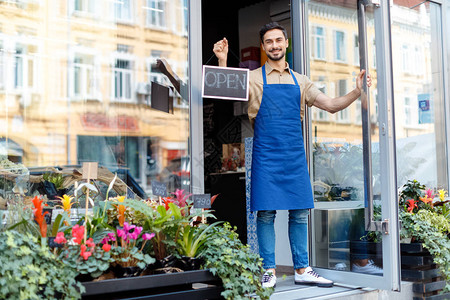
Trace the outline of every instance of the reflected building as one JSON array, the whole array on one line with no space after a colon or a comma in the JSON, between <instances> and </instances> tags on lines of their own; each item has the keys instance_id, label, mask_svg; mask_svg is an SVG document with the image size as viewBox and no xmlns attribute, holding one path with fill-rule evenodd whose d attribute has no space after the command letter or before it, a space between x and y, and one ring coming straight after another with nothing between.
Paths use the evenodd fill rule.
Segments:
<instances>
[{"instance_id":1,"label":"reflected building","mask_svg":"<svg viewBox=\"0 0 450 300\"><path fill-rule=\"evenodd\" d=\"M145 190L149 192L151 180L170 180L173 188L181 188L180 176L189 176L188 166L183 170L179 162L188 155L189 121L189 105L186 91L188 56L188 9L186 0L174 1L143 0L101 1L73 0L69 1L52 0L44 4L39 1L0 1L0 119L1 155L30 167L78 165L86 161L96 161L112 170L125 169ZM167 76L158 68L157 59L164 59L181 84L182 89L177 90Z\"/></svg>"}]
</instances>

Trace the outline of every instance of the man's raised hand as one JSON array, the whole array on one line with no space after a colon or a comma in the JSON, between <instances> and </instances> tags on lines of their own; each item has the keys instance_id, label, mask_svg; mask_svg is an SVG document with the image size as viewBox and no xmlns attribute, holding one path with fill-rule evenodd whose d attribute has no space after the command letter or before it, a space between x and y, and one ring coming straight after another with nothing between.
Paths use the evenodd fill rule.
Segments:
<instances>
[{"instance_id":1,"label":"man's raised hand","mask_svg":"<svg viewBox=\"0 0 450 300\"><path fill-rule=\"evenodd\" d=\"M224 67L226 67L227 63L228 46L228 42L226 38L223 38L223 39L215 43L214 46L213 51L218 59L219 63L219 66Z\"/></svg>"}]
</instances>

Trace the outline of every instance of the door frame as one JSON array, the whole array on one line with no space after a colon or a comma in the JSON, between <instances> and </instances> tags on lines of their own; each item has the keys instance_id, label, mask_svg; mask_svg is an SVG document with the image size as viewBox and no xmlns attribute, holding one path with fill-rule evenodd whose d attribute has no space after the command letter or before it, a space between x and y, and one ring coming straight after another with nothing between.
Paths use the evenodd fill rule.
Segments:
<instances>
[{"instance_id":1,"label":"door frame","mask_svg":"<svg viewBox=\"0 0 450 300\"><path fill-rule=\"evenodd\" d=\"M394 96L393 92L390 11L389 1L380 1L380 5L374 10L377 52L377 74L384 74L378 77L378 85L379 99L387 99L379 102L380 145L380 167L383 190L381 194L382 202L382 219L388 221L388 230L383 236L382 250L384 271L382 276L378 276L316 268L318 273L338 282L355 286L372 287L387 290L400 291L401 276L397 195L396 168L390 166L396 166L395 126L394 109ZM291 12L293 43L293 56L294 68L298 73L309 75L309 51L307 5L306 0L297 1L293 0L291 4ZM304 127L307 133L305 137L306 152L308 153L308 163L311 171L312 166L311 161L312 153L311 140L312 142L311 118L309 113L305 113ZM310 254L313 247L312 240L312 229L309 225L309 244Z\"/></svg>"}]
</instances>

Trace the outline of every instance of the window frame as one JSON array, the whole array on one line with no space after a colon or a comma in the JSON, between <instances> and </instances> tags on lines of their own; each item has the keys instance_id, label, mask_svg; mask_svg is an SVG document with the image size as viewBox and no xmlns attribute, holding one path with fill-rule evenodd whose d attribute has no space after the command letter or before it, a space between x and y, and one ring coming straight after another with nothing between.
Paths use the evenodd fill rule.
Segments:
<instances>
[{"instance_id":1,"label":"window frame","mask_svg":"<svg viewBox=\"0 0 450 300\"><path fill-rule=\"evenodd\" d=\"M334 61L340 63L347 63L346 52L346 32L341 30L334 30L333 34L334 50ZM339 51L340 52L342 52L341 57L343 58L338 57L338 38L338 33L342 33L342 51Z\"/></svg>"},{"instance_id":2,"label":"window frame","mask_svg":"<svg viewBox=\"0 0 450 300\"><path fill-rule=\"evenodd\" d=\"M146 8L145 19L145 26L149 28L153 28L161 30L168 30L168 20L167 9L168 1L164 0L145 0L146 5L145 10ZM157 20L157 22L152 22L150 21L154 21L151 17L151 11L161 10L160 12L156 12ZM162 9L152 7L151 5L153 2L157 4L155 5L158 7L159 3L160 4L164 5ZM160 20L162 19L163 20L163 24L161 26ZM162 18L159 16L162 15Z\"/></svg>"},{"instance_id":3,"label":"window frame","mask_svg":"<svg viewBox=\"0 0 450 300\"><path fill-rule=\"evenodd\" d=\"M100 101L102 100L100 88L100 75L99 56L97 52L93 49L86 48L82 47L76 47L70 54L70 60L71 62L69 72L69 98L74 101L87 100L96 100ZM81 89L80 94L75 94L75 69L78 65L82 70ZM91 69L92 75L91 93L87 92L86 79L85 77L86 69ZM76 63L75 60L77 56L83 56L92 58L92 64L82 63Z\"/></svg>"},{"instance_id":4,"label":"window frame","mask_svg":"<svg viewBox=\"0 0 450 300\"><path fill-rule=\"evenodd\" d=\"M132 103L136 102L135 83L135 72L134 67L136 64L136 60L134 56L128 53L121 53L115 52L113 56L111 70L111 94L110 98L112 102L128 103ZM122 97L116 97L116 93L117 89L116 84L116 72L122 72L120 73L130 74L130 98ZM129 69L116 68L116 64L118 60L127 61L131 64ZM122 94L127 92L123 92ZM130 71L123 71L128 70Z\"/></svg>"},{"instance_id":5,"label":"window frame","mask_svg":"<svg viewBox=\"0 0 450 300\"><path fill-rule=\"evenodd\" d=\"M312 59L326 61L326 29L324 26L318 25L312 25L311 28L311 46L312 44L311 55ZM319 36L315 30L319 28L323 30L323 35ZM316 42L319 42L322 47L321 51L320 51L316 48L317 44Z\"/></svg>"}]
</instances>

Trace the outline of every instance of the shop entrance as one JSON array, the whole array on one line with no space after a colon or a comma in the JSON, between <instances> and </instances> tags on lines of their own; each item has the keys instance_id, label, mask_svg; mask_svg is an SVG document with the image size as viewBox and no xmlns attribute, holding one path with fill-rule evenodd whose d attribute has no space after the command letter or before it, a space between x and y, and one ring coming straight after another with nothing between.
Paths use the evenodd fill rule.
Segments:
<instances>
[{"instance_id":1,"label":"shop entrance","mask_svg":"<svg viewBox=\"0 0 450 300\"><path fill-rule=\"evenodd\" d=\"M397 193L397 179L395 134L394 109L394 86L392 56L390 8L385 1L329 1L321 0L299 1L268 1L233 1L218 10L212 2L202 1L203 64L218 65L211 49L214 43L225 36L230 42L228 66L256 68L263 62L258 54L259 42L258 33L260 26L271 21L276 21L287 27L293 50L287 56L288 63L296 71L308 75L321 90L333 98L343 95L354 89L354 79L361 69L366 69L372 76L374 85L369 89L365 88L365 95L346 109L333 115L314 108L309 109L304 119L305 137L316 208L311 212L310 233L310 262L322 275L341 283L399 291L400 278ZM241 239L251 245L254 241L249 233L254 232L254 225L245 210L245 174L238 164L233 165L233 154L241 152L245 139L253 135L243 103L217 99L204 99L204 139L205 191L212 194L221 193L214 208L220 219L227 220L237 226ZM277 245L277 266L292 266L287 235L287 213L279 212L276 219ZM439 27L440 4L431 2L427 4L417 2L418 6L410 7L410 13L428 17L426 24ZM418 93L431 95L437 99L442 77L429 77ZM422 49L441 49L441 41L431 27L426 27L426 35L421 37L429 44ZM363 272L357 267L370 263L373 273ZM428 63L426 54L423 65L434 75L434 67ZM441 151L440 142L436 140L436 156ZM439 174L444 171L437 166L436 178L443 178ZM393 1L401 9L408 9L399 1ZM435 123L444 119L436 114ZM428 55L440 57L442 53L430 53ZM243 59L246 50L251 59Z\"/></svg>"},{"instance_id":2,"label":"shop entrance","mask_svg":"<svg viewBox=\"0 0 450 300\"><path fill-rule=\"evenodd\" d=\"M203 98L203 116L205 193L219 194L212 207L218 219L229 221L232 225L237 227L237 232L242 242L247 243L247 220L245 174L245 139L253 136L253 130L247 116L247 102ZM218 65L217 60L212 50L215 42L224 37L229 40L228 67L246 67L253 69L261 65L260 45L258 32L261 25L270 22L270 1L249 0L245 1L228 1L228 2L219 9L214 1L202 1L202 22L203 64L212 65ZM289 12L289 1L282 1L286 8L287 15L279 19L286 27L290 29Z\"/></svg>"}]
</instances>

